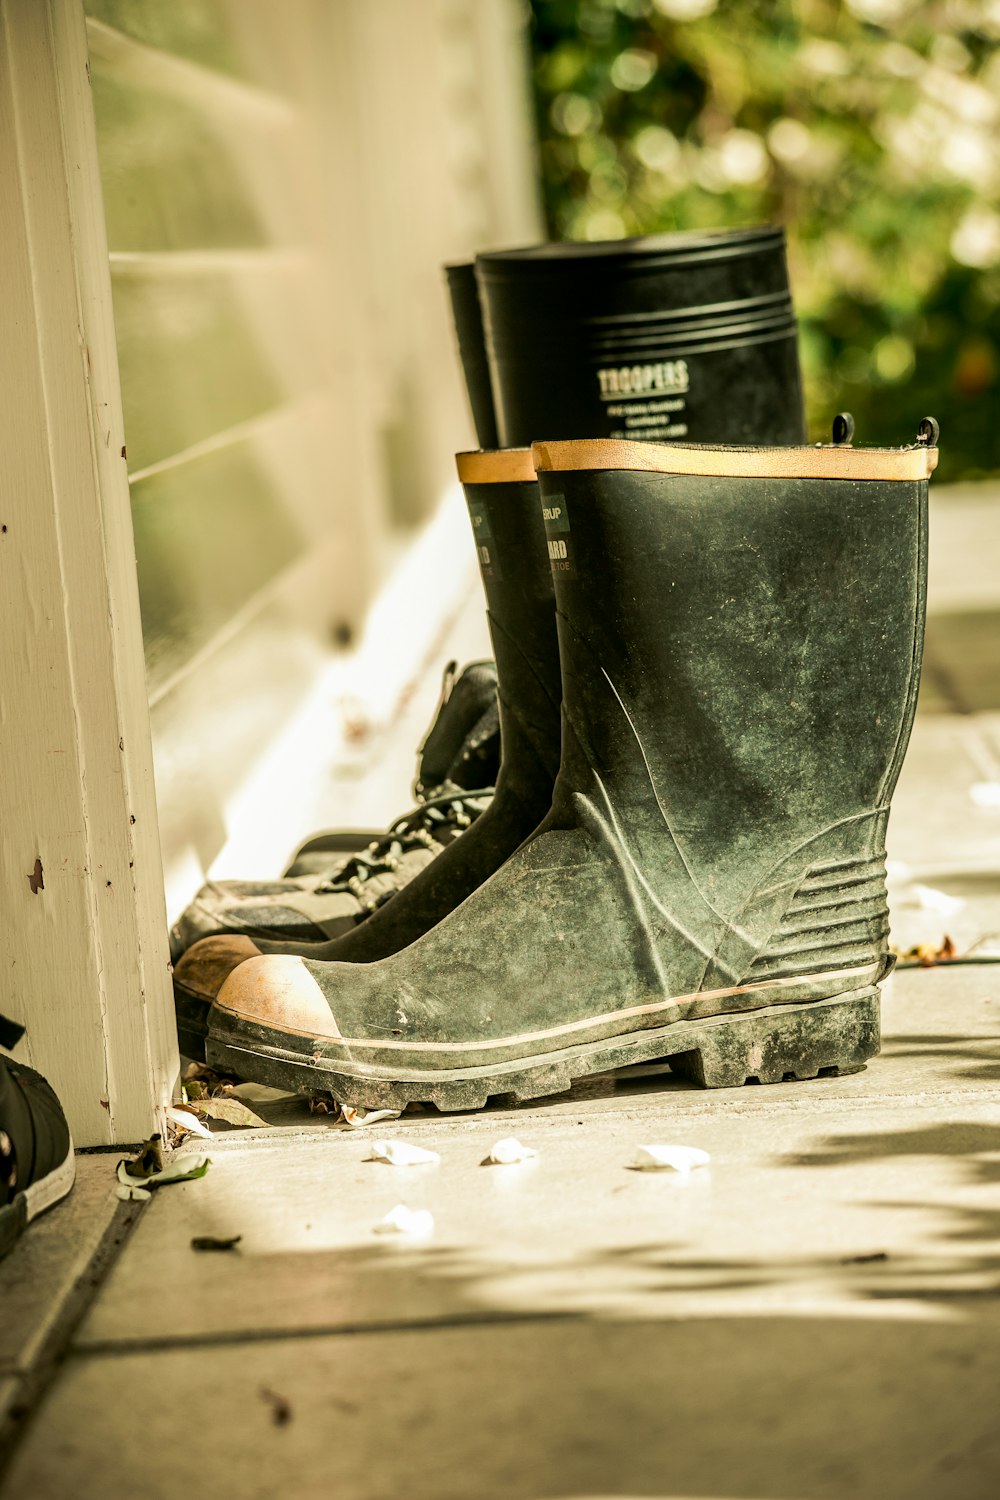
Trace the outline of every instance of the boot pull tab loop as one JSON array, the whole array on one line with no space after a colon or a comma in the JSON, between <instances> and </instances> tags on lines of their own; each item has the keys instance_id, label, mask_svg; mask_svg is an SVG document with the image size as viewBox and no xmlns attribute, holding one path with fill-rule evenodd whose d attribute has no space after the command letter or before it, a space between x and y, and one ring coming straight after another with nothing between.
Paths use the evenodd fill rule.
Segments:
<instances>
[{"instance_id":1,"label":"boot pull tab loop","mask_svg":"<svg viewBox=\"0 0 1000 1500\"><path fill-rule=\"evenodd\" d=\"M928 416L921 421L917 429L916 444L935 448L938 444L940 430L938 422L932 417Z\"/></svg>"},{"instance_id":2,"label":"boot pull tab loop","mask_svg":"<svg viewBox=\"0 0 1000 1500\"><path fill-rule=\"evenodd\" d=\"M851 412L842 412L835 416L832 426L832 440L834 445L841 446L849 446L852 442L855 430L855 421Z\"/></svg>"}]
</instances>

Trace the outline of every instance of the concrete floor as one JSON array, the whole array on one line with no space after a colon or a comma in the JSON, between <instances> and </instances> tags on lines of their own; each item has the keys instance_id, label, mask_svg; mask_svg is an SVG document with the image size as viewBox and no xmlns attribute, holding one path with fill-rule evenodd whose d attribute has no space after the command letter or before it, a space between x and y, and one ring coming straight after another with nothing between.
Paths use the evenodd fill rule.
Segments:
<instances>
[{"instance_id":1,"label":"concrete floor","mask_svg":"<svg viewBox=\"0 0 1000 1500\"><path fill-rule=\"evenodd\" d=\"M9 1450L0 1497L171 1497L182 1492L382 1500L630 1500L735 1500L963 1500L1000 1494L1000 967L968 966L899 972L886 987L883 1056L855 1077L705 1094L663 1074L606 1078L561 1098L462 1118L419 1113L363 1133L291 1106L266 1130L220 1134L205 1179L163 1190L147 1208L115 1202L112 1156L83 1156L75 1193L37 1225L0 1269L0 1404ZM972 789L1000 779L997 647L989 598L975 599L979 631L962 624L946 568L935 586L947 607L931 622L927 687L891 823L894 933L900 941L937 941L948 929L963 950L1000 953L1000 813ZM700 1146L712 1164L685 1177L629 1170L635 1147L654 1141ZM403 1137L438 1151L438 1165L398 1168L367 1160L375 1136ZM407 1243L372 1232L398 1202L434 1213L434 1235ZM934 512L944 555L981 499L957 496ZM513 1134L539 1151L533 1163L483 1167L491 1142ZM195 1253L192 1237L242 1235L231 1253Z\"/></svg>"}]
</instances>

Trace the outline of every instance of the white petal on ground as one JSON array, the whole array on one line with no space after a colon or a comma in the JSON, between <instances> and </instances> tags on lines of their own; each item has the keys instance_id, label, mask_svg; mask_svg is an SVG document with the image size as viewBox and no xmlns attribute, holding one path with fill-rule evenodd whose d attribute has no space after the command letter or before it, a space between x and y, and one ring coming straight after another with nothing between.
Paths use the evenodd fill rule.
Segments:
<instances>
[{"instance_id":1,"label":"white petal on ground","mask_svg":"<svg viewBox=\"0 0 1000 1500\"><path fill-rule=\"evenodd\" d=\"M371 1154L368 1160L376 1161L398 1167L439 1163L441 1158L438 1153L402 1140L380 1140L372 1143Z\"/></svg>"},{"instance_id":2,"label":"white petal on ground","mask_svg":"<svg viewBox=\"0 0 1000 1500\"><path fill-rule=\"evenodd\" d=\"M232 1086L227 1092L227 1096L236 1098L248 1102L266 1103L298 1097L295 1093L289 1091L251 1082L242 1082Z\"/></svg>"},{"instance_id":3,"label":"white petal on ground","mask_svg":"<svg viewBox=\"0 0 1000 1500\"><path fill-rule=\"evenodd\" d=\"M638 1147L632 1161L627 1164L633 1170L669 1170L685 1174L696 1168L708 1166L710 1162L710 1154L700 1148L681 1145L661 1144L646 1144Z\"/></svg>"},{"instance_id":4,"label":"white petal on ground","mask_svg":"<svg viewBox=\"0 0 1000 1500\"><path fill-rule=\"evenodd\" d=\"M379 1109L367 1111L363 1109L345 1105L340 1108L338 1123L342 1123L353 1129L371 1125L386 1120L399 1118L403 1111L392 1109Z\"/></svg>"},{"instance_id":5,"label":"white petal on ground","mask_svg":"<svg viewBox=\"0 0 1000 1500\"><path fill-rule=\"evenodd\" d=\"M964 900L920 883L910 886L910 892L916 905L922 910L933 912L942 915L951 915L959 911L965 904Z\"/></svg>"},{"instance_id":6,"label":"white petal on ground","mask_svg":"<svg viewBox=\"0 0 1000 1500\"><path fill-rule=\"evenodd\" d=\"M151 1199L152 1195L150 1191L140 1185L137 1179L134 1185L119 1184L115 1194L120 1201L147 1201Z\"/></svg>"},{"instance_id":7,"label":"white petal on ground","mask_svg":"<svg viewBox=\"0 0 1000 1500\"><path fill-rule=\"evenodd\" d=\"M169 1106L166 1111L167 1119L180 1130L197 1135L204 1138L211 1139L211 1132L197 1116L189 1109L179 1106Z\"/></svg>"},{"instance_id":8,"label":"white petal on ground","mask_svg":"<svg viewBox=\"0 0 1000 1500\"><path fill-rule=\"evenodd\" d=\"M203 1154L195 1152L173 1152L166 1159L162 1171L145 1180L143 1184L156 1186L174 1181L184 1180L203 1175L210 1163L210 1158Z\"/></svg>"},{"instance_id":9,"label":"white petal on ground","mask_svg":"<svg viewBox=\"0 0 1000 1500\"><path fill-rule=\"evenodd\" d=\"M509 1137L498 1141L491 1147L490 1151L483 1164L499 1164L504 1165L520 1163L537 1158L538 1154L537 1150L529 1146L525 1146L514 1137Z\"/></svg>"},{"instance_id":10,"label":"white petal on ground","mask_svg":"<svg viewBox=\"0 0 1000 1500\"><path fill-rule=\"evenodd\" d=\"M397 1204L374 1228L374 1232L380 1234L397 1234L415 1237L427 1237L433 1233L434 1225L433 1217L428 1209L412 1210L404 1204Z\"/></svg>"}]
</instances>

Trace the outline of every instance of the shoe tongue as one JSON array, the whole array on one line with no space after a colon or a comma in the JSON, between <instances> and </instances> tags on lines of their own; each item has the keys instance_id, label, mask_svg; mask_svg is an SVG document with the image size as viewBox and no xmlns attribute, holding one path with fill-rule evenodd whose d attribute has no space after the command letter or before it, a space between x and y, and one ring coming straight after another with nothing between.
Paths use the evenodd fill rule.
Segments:
<instances>
[{"instance_id":1,"label":"shoe tongue","mask_svg":"<svg viewBox=\"0 0 1000 1500\"><path fill-rule=\"evenodd\" d=\"M463 788L494 785L499 767L499 722L496 698L497 678L494 662L487 661L469 664L450 685L450 669L446 670L442 699L434 720L420 748L418 761L417 784L426 794L447 782Z\"/></svg>"},{"instance_id":2,"label":"shoe tongue","mask_svg":"<svg viewBox=\"0 0 1000 1500\"><path fill-rule=\"evenodd\" d=\"M501 753L499 709L495 696L463 740L445 775L444 781L464 790L475 790L496 785L499 773Z\"/></svg>"}]
</instances>

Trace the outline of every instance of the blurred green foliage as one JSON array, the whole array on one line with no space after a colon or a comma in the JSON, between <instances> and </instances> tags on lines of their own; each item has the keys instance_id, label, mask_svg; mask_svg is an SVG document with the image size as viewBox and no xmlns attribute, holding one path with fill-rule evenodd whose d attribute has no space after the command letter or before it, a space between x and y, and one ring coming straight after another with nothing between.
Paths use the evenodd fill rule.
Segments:
<instances>
[{"instance_id":1,"label":"blurred green foliage","mask_svg":"<svg viewBox=\"0 0 1000 1500\"><path fill-rule=\"evenodd\" d=\"M849 408L857 418L858 442L911 441L920 418L930 412L942 423L941 478L974 478L1000 470L1000 0L637 0L531 0L535 93L548 224L553 238L596 240L679 229L781 222L788 231L791 280L802 331L801 343L811 437L828 438L832 413Z\"/></svg>"}]
</instances>

